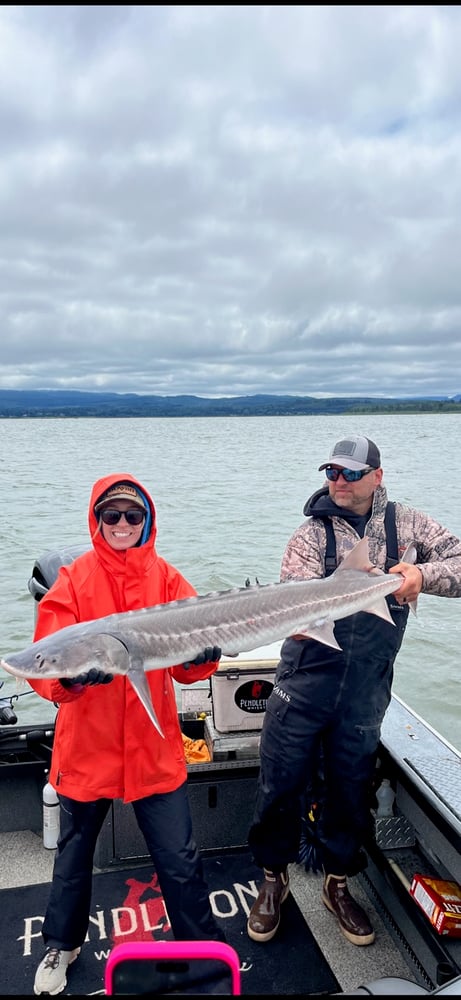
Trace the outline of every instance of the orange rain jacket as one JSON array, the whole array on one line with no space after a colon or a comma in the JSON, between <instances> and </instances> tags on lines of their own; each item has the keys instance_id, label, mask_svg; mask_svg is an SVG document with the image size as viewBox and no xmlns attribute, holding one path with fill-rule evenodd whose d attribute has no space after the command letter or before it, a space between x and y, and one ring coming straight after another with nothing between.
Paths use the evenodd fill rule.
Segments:
<instances>
[{"instance_id":1,"label":"orange rain jacket","mask_svg":"<svg viewBox=\"0 0 461 1000\"><path fill-rule=\"evenodd\" d=\"M39 695L59 705L57 716L49 781L59 792L79 801L91 801L102 797L122 799L128 802L150 795L174 790L186 780L187 770L172 678L184 685L208 678L218 668L215 663L185 669L180 665L147 673L154 708L165 738L160 736L128 679L118 674L109 684L84 687L79 693L64 688L57 679L29 682ZM195 595L196 591L178 570L158 555L155 548L156 532L155 508L152 499L140 482L128 474L119 473L103 477L94 484L90 499L88 521L93 547L70 564L60 568L57 579L38 605L34 640L76 623ZM140 546L118 553L107 544L99 530L94 508L97 501L110 486L120 481L131 482L143 492L151 506L152 527L148 540Z\"/></svg>"}]
</instances>

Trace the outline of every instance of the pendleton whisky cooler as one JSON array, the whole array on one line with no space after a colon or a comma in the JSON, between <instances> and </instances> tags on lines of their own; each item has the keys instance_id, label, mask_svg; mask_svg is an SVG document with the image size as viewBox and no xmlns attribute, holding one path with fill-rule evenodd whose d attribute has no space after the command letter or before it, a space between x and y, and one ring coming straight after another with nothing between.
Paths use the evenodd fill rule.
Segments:
<instances>
[{"instance_id":1,"label":"pendleton whisky cooler","mask_svg":"<svg viewBox=\"0 0 461 1000\"><path fill-rule=\"evenodd\" d=\"M277 661L260 668L256 660L242 660L234 665L221 661L218 670L210 677L213 725L219 733L234 733L261 730L267 700L273 689Z\"/></svg>"}]
</instances>

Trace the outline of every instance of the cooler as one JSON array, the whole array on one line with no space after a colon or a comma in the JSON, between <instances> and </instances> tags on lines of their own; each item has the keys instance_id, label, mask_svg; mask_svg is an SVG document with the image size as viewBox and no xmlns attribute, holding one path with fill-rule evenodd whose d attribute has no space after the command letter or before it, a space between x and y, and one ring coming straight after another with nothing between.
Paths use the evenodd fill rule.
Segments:
<instances>
[{"instance_id":1,"label":"cooler","mask_svg":"<svg viewBox=\"0 0 461 1000\"><path fill-rule=\"evenodd\" d=\"M270 665L262 667L254 660L242 660L236 665L230 665L228 661L221 661L218 670L211 676L212 715L214 728L220 733L253 731L261 729L267 700L273 689L277 661Z\"/></svg>"}]
</instances>

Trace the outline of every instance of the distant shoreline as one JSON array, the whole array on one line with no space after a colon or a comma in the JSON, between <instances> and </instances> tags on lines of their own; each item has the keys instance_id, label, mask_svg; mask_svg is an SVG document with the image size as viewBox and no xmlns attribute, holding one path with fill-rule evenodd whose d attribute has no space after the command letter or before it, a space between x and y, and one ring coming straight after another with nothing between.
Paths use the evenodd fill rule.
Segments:
<instances>
[{"instance_id":1,"label":"distant shoreline","mask_svg":"<svg viewBox=\"0 0 461 1000\"><path fill-rule=\"evenodd\" d=\"M159 412L131 412L127 410L120 412L99 412L95 411L69 412L62 411L58 413L50 411L23 413L4 413L0 411L0 419L9 420L68 419L159 419L202 419L233 417L258 418L293 416L329 416L333 415L330 410L308 411L292 411L250 412L208 413L186 412L181 413ZM461 405L439 408L424 407L412 408L388 408L382 409L368 408L341 410L335 411L335 415L362 415L421 414L425 413L436 414L461 413Z\"/></svg>"},{"instance_id":2,"label":"distant shoreline","mask_svg":"<svg viewBox=\"0 0 461 1000\"><path fill-rule=\"evenodd\" d=\"M323 398L262 394L249 396L209 398L189 395L162 396L63 390L0 390L0 419L91 418L152 417L191 417L268 416L351 415L376 414L461 413L461 393L451 397L379 398L359 396L353 397L331 397Z\"/></svg>"}]
</instances>

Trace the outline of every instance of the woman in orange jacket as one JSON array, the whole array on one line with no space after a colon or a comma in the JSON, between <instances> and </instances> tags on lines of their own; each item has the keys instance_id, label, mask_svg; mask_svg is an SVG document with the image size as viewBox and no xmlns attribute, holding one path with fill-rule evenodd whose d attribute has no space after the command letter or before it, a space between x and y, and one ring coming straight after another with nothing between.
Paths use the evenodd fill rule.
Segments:
<instances>
[{"instance_id":1,"label":"woman in orange jacket","mask_svg":"<svg viewBox=\"0 0 461 1000\"><path fill-rule=\"evenodd\" d=\"M46 950L35 975L34 994L56 994L65 990L67 967L77 956L87 934L91 902L93 859L97 838L113 798L131 802L156 870L175 939L225 939L212 914L199 853L193 835L187 792L187 770L172 678L183 685L208 678L216 669L222 651L215 646L198 653L196 661L146 673L154 707L164 738L158 732L129 681L124 676L105 674L92 669L71 680L30 681L39 695L59 705L57 716L49 780L59 795L61 826L54 866L51 891L42 931ZM195 589L176 569L156 553L156 509L146 489L132 475L121 473L104 476L92 486L88 517L92 548L59 571L58 578L38 605L34 641L71 624L196 595Z\"/></svg>"}]
</instances>

